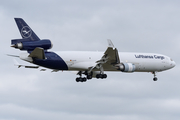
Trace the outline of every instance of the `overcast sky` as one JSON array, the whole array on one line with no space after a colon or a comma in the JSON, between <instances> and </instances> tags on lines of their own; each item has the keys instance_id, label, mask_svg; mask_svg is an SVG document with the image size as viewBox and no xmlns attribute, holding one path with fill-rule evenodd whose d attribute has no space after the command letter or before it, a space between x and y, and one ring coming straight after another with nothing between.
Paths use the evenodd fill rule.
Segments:
<instances>
[{"instance_id":1,"label":"overcast sky","mask_svg":"<svg viewBox=\"0 0 180 120\"><path fill-rule=\"evenodd\" d=\"M180 57L180 0L88 0L35 0L37 1L17 0L12 1L4 0L0 0L0 30L1 48L0 52L1 56L0 63L1 63L0 76L0 120L91 120L171 120L180 120L180 73L180 69L179 65ZM24 19L41 39L47 38L52 40L54 46L50 51L105 51L107 47L107 39L111 39L117 49L121 52L148 52L164 54L171 57L176 63L176 67L170 70L158 73L158 81L154 83L152 73L135 73L107 72L108 78L104 80L99 80L93 79L85 83L75 83L76 74L65 72L50 73L51 71L42 72L38 70L27 69L14 67L13 58L6 56L6 54L13 54L18 55L21 51L10 47L11 39L21 38L13 17L19 17ZM18 59L19 63L27 64Z\"/></svg>"}]
</instances>

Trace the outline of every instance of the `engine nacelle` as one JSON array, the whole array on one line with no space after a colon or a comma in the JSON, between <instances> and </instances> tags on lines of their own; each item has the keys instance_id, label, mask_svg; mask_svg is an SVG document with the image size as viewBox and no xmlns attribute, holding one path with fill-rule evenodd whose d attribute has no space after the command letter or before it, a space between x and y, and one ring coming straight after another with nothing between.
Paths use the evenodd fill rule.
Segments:
<instances>
[{"instance_id":1,"label":"engine nacelle","mask_svg":"<svg viewBox=\"0 0 180 120\"><path fill-rule=\"evenodd\" d=\"M51 49L53 46L53 45L50 40L47 39L36 41L25 41L19 42L11 46L21 50L33 50L37 47L43 48L45 50Z\"/></svg>"},{"instance_id":2,"label":"engine nacelle","mask_svg":"<svg viewBox=\"0 0 180 120\"><path fill-rule=\"evenodd\" d=\"M135 70L136 69L134 64L130 63L122 63L117 65L118 69L119 70L123 72L134 72Z\"/></svg>"}]
</instances>

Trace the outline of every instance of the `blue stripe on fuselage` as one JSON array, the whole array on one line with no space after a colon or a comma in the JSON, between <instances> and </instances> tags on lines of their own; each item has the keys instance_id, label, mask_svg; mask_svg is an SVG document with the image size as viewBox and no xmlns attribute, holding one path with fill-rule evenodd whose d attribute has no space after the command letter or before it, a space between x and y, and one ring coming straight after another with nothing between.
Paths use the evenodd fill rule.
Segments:
<instances>
[{"instance_id":1,"label":"blue stripe on fuselage","mask_svg":"<svg viewBox=\"0 0 180 120\"><path fill-rule=\"evenodd\" d=\"M53 52L45 52L45 55L46 59L33 59L33 63L47 68L61 70L68 70L68 68L66 64L62 58L60 56Z\"/></svg>"}]
</instances>

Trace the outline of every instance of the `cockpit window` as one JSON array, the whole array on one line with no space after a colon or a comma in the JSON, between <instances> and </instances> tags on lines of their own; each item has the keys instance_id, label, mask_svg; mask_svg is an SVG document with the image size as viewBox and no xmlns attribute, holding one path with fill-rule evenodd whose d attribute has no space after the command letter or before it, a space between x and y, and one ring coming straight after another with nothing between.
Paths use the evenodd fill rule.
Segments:
<instances>
[{"instance_id":1,"label":"cockpit window","mask_svg":"<svg viewBox=\"0 0 180 120\"><path fill-rule=\"evenodd\" d=\"M171 62L172 61L174 60L170 58Z\"/></svg>"}]
</instances>

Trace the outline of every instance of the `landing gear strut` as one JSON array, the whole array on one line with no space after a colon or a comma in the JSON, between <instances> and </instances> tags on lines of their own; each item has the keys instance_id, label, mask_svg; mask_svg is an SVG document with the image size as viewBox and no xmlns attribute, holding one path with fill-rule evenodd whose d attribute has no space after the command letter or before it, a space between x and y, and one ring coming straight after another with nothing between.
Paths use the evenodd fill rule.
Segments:
<instances>
[{"instance_id":1,"label":"landing gear strut","mask_svg":"<svg viewBox=\"0 0 180 120\"><path fill-rule=\"evenodd\" d=\"M100 70L100 74L97 74L96 77L97 79L101 78L102 79L107 78L107 74L104 74L104 70L102 64L99 64L98 67Z\"/></svg>"},{"instance_id":2,"label":"landing gear strut","mask_svg":"<svg viewBox=\"0 0 180 120\"><path fill-rule=\"evenodd\" d=\"M156 77L156 72L152 72L153 75L154 73L154 77L153 80L156 81L159 79Z\"/></svg>"},{"instance_id":3,"label":"landing gear strut","mask_svg":"<svg viewBox=\"0 0 180 120\"><path fill-rule=\"evenodd\" d=\"M87 79L92 79L92 75L87 75Z\"/></svg>"},{"instance_id":4,"label":"landing gear strut","mask_svg":"<svg viewBox=\"0 0 180 120\"><path fill-rule=\"evenodd\" d=\"M91 71L92 72L85 71L85 73L84 74L88 77L85 77L89 80L92 79L93 72Z\"/></svg>"}]
</instances>

